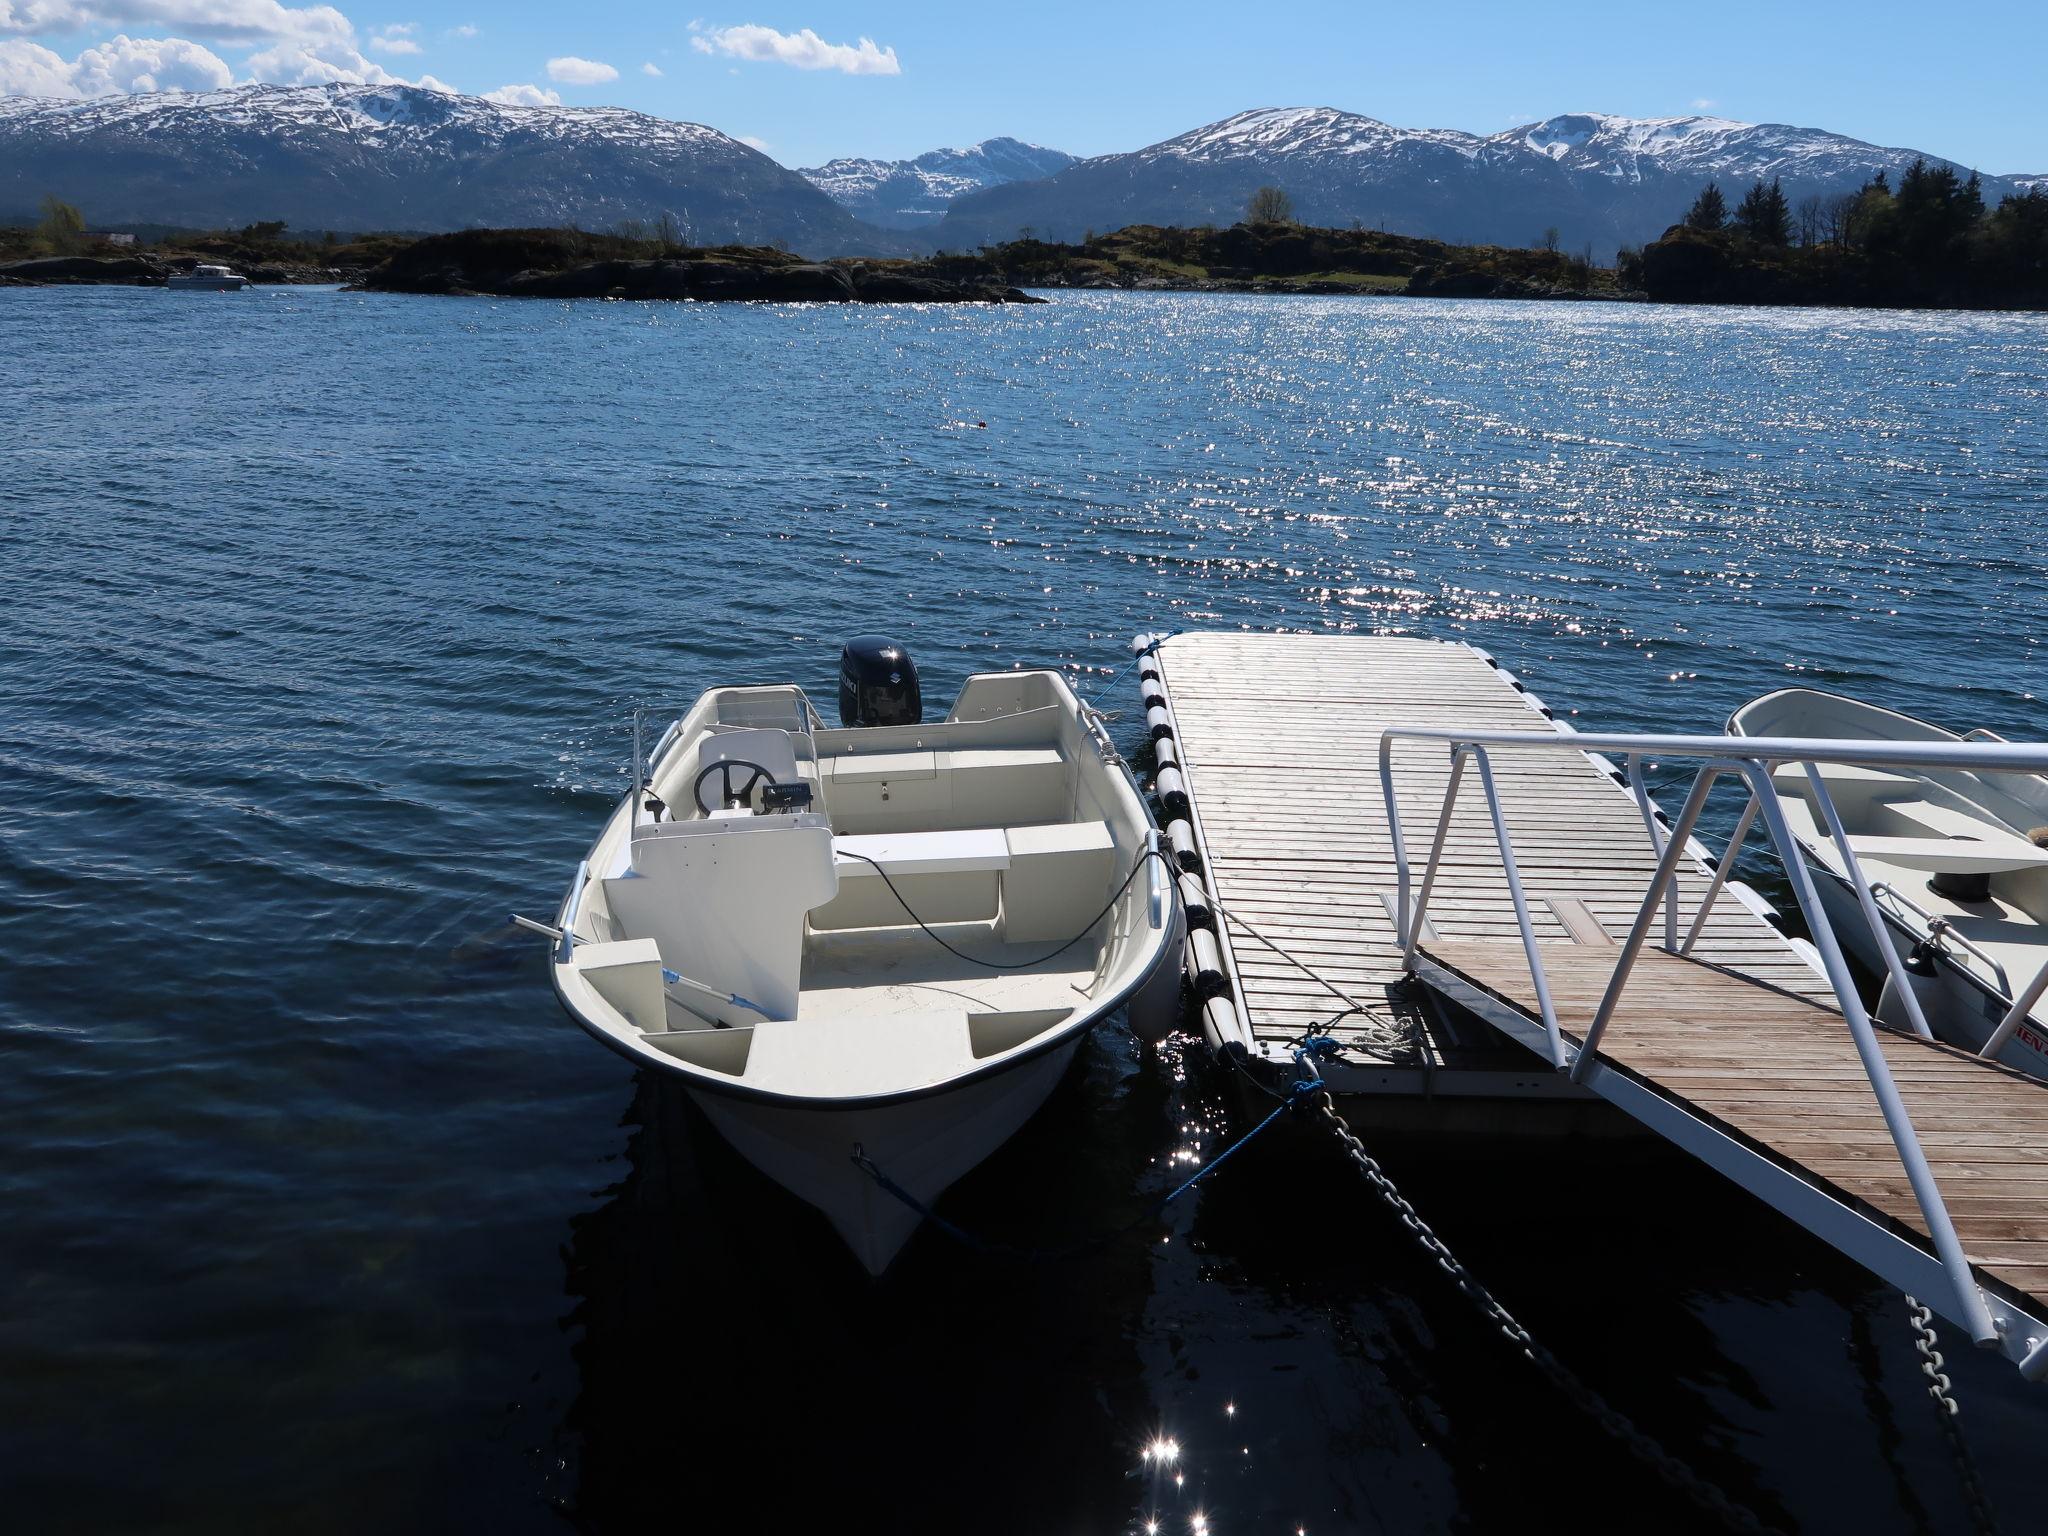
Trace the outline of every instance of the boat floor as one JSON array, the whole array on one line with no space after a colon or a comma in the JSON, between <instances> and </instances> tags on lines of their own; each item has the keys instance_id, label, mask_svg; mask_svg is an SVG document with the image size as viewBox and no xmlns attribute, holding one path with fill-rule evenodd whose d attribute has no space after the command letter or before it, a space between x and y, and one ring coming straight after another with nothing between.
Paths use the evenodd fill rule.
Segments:
<instances>
[{"instance_id":1,"label":"boat floor","mask_svg":"<svg viewBox=\"0 0 2048 1536\"><path fill-rule=\"evenodd\" d=\"M809 936L797 1012L800 1018L921 1011L943 1006L995 1012L1092 1006L1087 990L1096 978L1093 949L1085 943L1040 961L1049 946L1043 942L1011 944L992 940L980 924L942 928L947 941L973 957L1021 968L993 971L951 954L920 930L862 930Z\"/></svg>"}]
</instances>

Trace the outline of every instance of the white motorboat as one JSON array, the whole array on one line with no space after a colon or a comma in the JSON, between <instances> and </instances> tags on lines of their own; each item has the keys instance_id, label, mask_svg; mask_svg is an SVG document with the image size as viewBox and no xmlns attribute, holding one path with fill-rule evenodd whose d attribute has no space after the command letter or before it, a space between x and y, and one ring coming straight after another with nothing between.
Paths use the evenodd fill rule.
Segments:
<instances>
[{"instance_id":1,"label":"white motorboat","mask_svg":"<svg viewBox=\"0 0 2048 1536\"><path fill-rule=\"evenodd\" d=\"M2048 777L1952 770L1897 772L1855 765L1823 765L1819 771L1930 1029L1951 1043L1979 1051L2021 1003L1997 1058L2023 1071L2048 1078L2048 831ZM1774 691L1738 709L1728 722L1731 735L1921 742L2003 741L1996 733L1977 729L1964 737L1910 716L1824 691L1796 688ZM1805 770L1788 764L1776 770L1772 781L1790 829L1821 879L1815 884L1835 933L1865 966L1882 975L1889 971ZM1879 1016L1896 1025L1908 1022L1896 983L1888 977Z\"/></svg>"},{"instance_id":2,"label":"white motorboat","mask_svg":"<svg viewBox=\"0 0 2048 1536\"><path fill-rule=\"evenodd\" d=\"M198 264L191 273L170 275L166 280L166 287L174 290L197 291L236 291L250 285L250 279L223 265Z\"/></svg>"},{"instance_id":3,"label":"white motorboat","mask_svg":"<svg viewBox=\"0 0 2048 1536\"><path fill-rule=\"evenodd\" d=\"M713 688L668 729L576 872L554 926L553 983L567 1011L590 1034L639 1065L679 1081L728 1142L774 1180L824 1212L870 1273L881 1274L921 1223L918 1209L882 1185L877 1173L924 1207L1009 1138L1045 1101L1094 1024L1128 1004L1135 1024L1159 1031L1178 1003L1182 926L1172 875L1138 789L1095 714L1050 670L972 676L943 722L924 723L914 664L889 641L849 641L839 681L842 728L827 728L798 686Z\"/></svg>"}]
</instances>

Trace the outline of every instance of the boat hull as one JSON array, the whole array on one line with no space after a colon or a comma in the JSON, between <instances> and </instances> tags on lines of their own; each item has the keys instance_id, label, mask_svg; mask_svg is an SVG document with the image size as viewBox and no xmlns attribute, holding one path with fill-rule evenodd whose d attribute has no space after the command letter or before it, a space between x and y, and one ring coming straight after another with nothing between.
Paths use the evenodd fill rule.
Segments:
<instances>
[{"instance_id":1,"label":"boat hull","mask_svg":"<svg viewBox=\"0 0 2048 1536\"><path fill-rule=\"evenodd\" d=\"M172 277L166 280L166 288L179 291L238 291L250 285L246 279L194 278Z\"/></svg>"},{"instance_id":2,"label":"boat hull","mask_svg":"<svg viewBox=\"0 0 2048 1536\"><path fill-rule=\"evenodd\" d=\"M1930 1028L1942 1041L1974 1052L1980 1050L2009 1009L2012 1001L1981 982L1943 951L1935 956L1934 974L1915 989ZM1807 864L1827 918L1844 949L1875 976L1888 977L1887 962L1847 880L1818 861L1807 849ZM2048 1080L2048 1041L2038 1029L2024 1023L1998 1055L2002 1064ZM1919 939L1887 912L1885 925L1893 948L1903 960L1915 950ZM1888 1023L1903 1024L1905 1020L1887 1018Z\"/></svg>"},{"instance_id":3,"label":"boat hull","mask_svg":"<svg viewBox=\"0 0 2048 1536\"><path fill-rule=\"evenodd\" d=\"M936 1089L932 1093L869 1106L806 1105L798 1101L743 1098L702 1089L701 1080L677 1074L714 1128L750 1163L791 1193L822 1211L870 1275L882 1275L916 1231L922 1215L886 1190L853 1161L857 1149L926 1207L1016 1133L1044 1103L1068 1069L1088 1031L1084 1030L995 1074Z\"/></svg>"}]
</instances>

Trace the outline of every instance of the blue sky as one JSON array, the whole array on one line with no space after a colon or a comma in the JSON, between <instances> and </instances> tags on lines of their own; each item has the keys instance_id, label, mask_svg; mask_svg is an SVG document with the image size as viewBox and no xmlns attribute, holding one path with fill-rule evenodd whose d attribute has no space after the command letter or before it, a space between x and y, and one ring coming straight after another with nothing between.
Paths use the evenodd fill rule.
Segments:
<instances>
[{"instance_id":1,"label":"blue sky","mask_svg":"<svg viewBox=\"0 0 2048 1536\"><path fill-rule=\"evenodd\" d=\"M1995 173L2048 173L2048 4L1976 4L1935 11L1884 1L1665 7L1639 0L1558 7L1462 3L1126 4L1048 0L1008 7L805 0L694 11L656 4L427 3L295 5L285 0L0 0L0 93L87 94L244 80L403 79L519 99L619 105L706 123L755 142L792 167L850 153L897 157L1005 133L1087 155L1137 147L1253 106L1330 105L1400 123L1488 132L1564 111L1599 110L1646 117L1700 111L1753 121L1787 121L1935 152Z\"/></svg>"}]
</instances>

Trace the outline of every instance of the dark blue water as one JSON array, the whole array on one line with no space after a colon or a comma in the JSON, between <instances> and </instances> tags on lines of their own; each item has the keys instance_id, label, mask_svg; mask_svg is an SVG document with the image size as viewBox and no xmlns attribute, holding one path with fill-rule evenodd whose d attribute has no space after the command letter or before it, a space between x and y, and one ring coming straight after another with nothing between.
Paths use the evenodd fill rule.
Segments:
<instances>
[{"instance_id":1,"label":"dark blue water","mask_svg":"<svg viewBox=\"0 0 2048 1536\"><path fill-rule=\"evenodd\" d=\"M1705 730L1758 690L1799 679L2017 735L2048 736L2048 322L2035 318L1101 295L1003 311L530 304L277 292L210 297L115 290L0 294L0 1507L17 1530L758 1529L1077 1531L1411 1531L1691 1525L1695 1519L1509 1354L1314 1144L1249 1157L1130 1240L1063 1267L1022 1267L921 1237L886 1284L868 1286L810 1213L767 1188L682 1106L566 1025L509 911L545 912L623 780L629 707L683 702L714 682L797 680L826 695L838 636L880 626L910 641L939 700L973 669L1050 662L1097 680L1143 627L1389 628L1478 640L1584 725ZM1391 1146L1414 1199L1558 1354L1707 1474L1786 1529L1964 1530L1957 1477L1922 1396L1898 1298L1705 1174L1644 1149ZM1043 1117L947 1199L955 1220L1018 1242L1056 1242L1121 1221L1230 1128L1220 1086L1105 1029ZM2029 1528L2047 1399L1959 1346L1964 1424L2010 1530Z\"/></svg>"}]
</instances>

